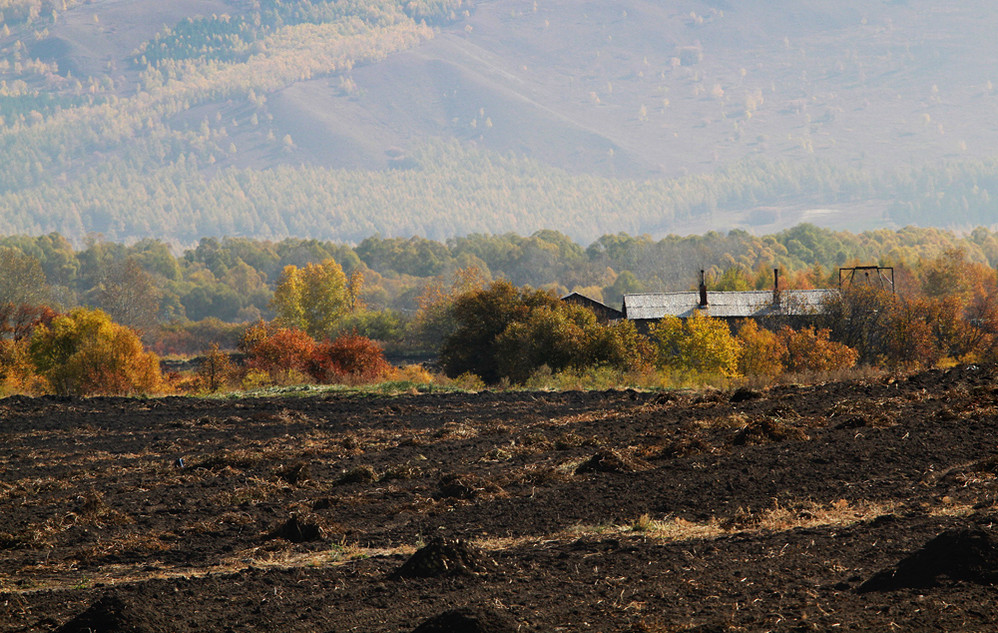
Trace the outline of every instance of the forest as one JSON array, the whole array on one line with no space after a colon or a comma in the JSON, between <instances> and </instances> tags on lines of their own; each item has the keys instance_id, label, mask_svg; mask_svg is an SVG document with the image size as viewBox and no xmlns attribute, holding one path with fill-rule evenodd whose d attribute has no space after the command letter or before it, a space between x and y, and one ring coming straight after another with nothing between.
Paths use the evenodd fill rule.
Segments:
<instances>
[{"instance_id":1,"label":"forest","mask_svg":"<svg viewBox=\"0 0 998 633\"><path fill-rule=\"evenodd\" d=\"M31 390L39 385L25 363L42 349L66 351L68 344L37 342L39 327L75 337L94 330L139 355L138 365L128 370L138 385L159 384L150 375L148 353L168 359L200 358L212 371L235 372L227 360L233 352L248 360L238 384L252 385L372 379L409 367L407 375L427 378L424 361L466 384L571 380L592 371L609 371L601 380L659 384L665 375L678 382L842 370L857 366L892 368L989 358L995 353L998 234L981 227L965 235L934 229L849 233L802 225L773 235L754 236L742 230L654 240L647 236L605 235L586 247L555 231L540 231L529 236L476 234L442 241L371 236L354 246L319 240L287 239L275 242L242 238L203 238L196 247L176 253L163 241L147 239L129 245L94 239L78 250L60 234L0 238L0 267L9 272L0 282L6 388ZM631 323L600 324L593 313L558 300L573 291L617 307L625 293L690 289L695 285L699 268L706 270L710 290L771 289L773 268L781 270L784 288L838 287L838 267L864 264L893 267L895 292L845 292L808 326L746 323L734 328L708 318L662 321L649 332L638 332ZM48 358L40 366L65 369L73 364Z\"/></svg>"}]
</instances>

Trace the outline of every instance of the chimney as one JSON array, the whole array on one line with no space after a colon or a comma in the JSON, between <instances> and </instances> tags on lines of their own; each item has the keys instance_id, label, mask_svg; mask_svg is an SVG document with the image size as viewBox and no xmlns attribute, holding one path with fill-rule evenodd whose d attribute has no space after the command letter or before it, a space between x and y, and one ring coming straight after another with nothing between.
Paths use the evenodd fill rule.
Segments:
<instances>
[{"instance_id":1,"label":"chimney","mask_svg":"<svg viewBox=\"0 0 998 633\"><path fill-rule=\"evenodd\" d=\"M706 308L708 305L707 292L707 288L705 282L705 271L700 269L699 297L699 308Z\"/></svg>"},{"instance_id":2,"label":"chimney","mask_svg":"<svg viewBox=\"0 0 998 633\"><path fill-rule=\"evenodd\" d=\"M780 302L779 272L778 268L773 268L774 275L773 298L773 304L778 306Z\"/></svg>"}]
</instances>

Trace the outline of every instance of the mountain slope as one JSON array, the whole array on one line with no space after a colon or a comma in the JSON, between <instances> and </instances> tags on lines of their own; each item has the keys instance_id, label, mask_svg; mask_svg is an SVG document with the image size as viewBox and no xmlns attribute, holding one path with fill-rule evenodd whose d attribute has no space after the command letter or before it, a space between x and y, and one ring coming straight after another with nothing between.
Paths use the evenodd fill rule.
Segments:
<instances>
[{"instance_id":1,"label":"mountain slope","mask_svg":"<svg viewBox=\"0 0 998 633\"><path fill-rule=\"evenodd\" d=\"M739 227L771 231L804 218L839 227L862 228L906 222L966 225L991 217L990 192L998 189L998 175L989 160L998 141L998 96L992 83L998 17L983 0L949 3L914 0L872 3L854 0L696 1L494 0L354 3L218 0L69 2L58 14L45 9L26 21L35 0L6 0L0 42L0 159L8 166L0 176L0 232L62 231L75 238L96 230L119 240L152 235L183 241L195 235L241 232L269 238L293 233L356 240L369 230L391 235L418 232L438 237L469 231L503 232L555 227L584 240L622 229L658 233ZM804 169L812 175L777 175L778 187L765 184L769 173ZM282 190L308 181L312 201ZM384 205L402 206L410 216L400 223ZM183 232L167 227L159 216L172 213ZM496 196L481 196L482 178L496 186ZM726 190L682 179L702 175ZM258 170L295 169L280 180ZM262 178L270 183L265 191L241 184ZM578 191L590 191L585 205L572 200ZM426 162L444 147L450 155ZM321 198L336 208L313 208ZM141 199L146 208L127 210Z\"/></svg>"}]
</instances>

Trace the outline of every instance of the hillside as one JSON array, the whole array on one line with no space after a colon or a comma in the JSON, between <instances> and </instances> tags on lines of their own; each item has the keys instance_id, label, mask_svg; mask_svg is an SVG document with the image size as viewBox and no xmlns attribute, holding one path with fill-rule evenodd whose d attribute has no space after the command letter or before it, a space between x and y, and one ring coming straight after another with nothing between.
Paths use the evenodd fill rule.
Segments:
<instances>
[{"instance_id":1,"label":"hillside","mask_svg":"<svg viewBox=\"0 0 998 633\"><path fill-rule=\"evenodd\" d=\"M302 236L355 240L370 234L447 236L475 231L525 233L549 226L583 241L620 230L658 235L740 227L769 232L803 221L852 230L913 223L959 227L992 222L989 188L998 177L990 158L998 139L991 62L998 54L995 17L983 0L944 4L915 0L871 4L856 1L696 2L509 0L338 3L223 0L67 2L57 10L38 0L0 1L0 160L0 233L59 231L75 239L96 231L119 240L152 235L186 243L201 235Z\"/></svg>"}]
</instances>

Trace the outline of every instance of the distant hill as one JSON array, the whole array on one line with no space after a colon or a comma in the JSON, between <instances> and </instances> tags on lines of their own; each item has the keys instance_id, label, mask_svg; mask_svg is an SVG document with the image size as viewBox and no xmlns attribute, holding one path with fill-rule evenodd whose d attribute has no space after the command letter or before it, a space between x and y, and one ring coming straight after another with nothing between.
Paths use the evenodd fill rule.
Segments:
<instances>
[{"instance_id":1,"label":"distant hill","mask_svg":"<svg viewBox=\"0 0 998 633\"><path fill-rule=\"evenodd\" d=\"M186 243L200 235L304 236L356 240L368 234L447 236L471 231L496 232L555 228L583 240L620 230L658 234L741 227L768 232L805 220L838 228L860 229L914 223L962 226L994 222L990 196L998 181L991 159L998 144L998 93L993 60L998 59L998 14L983 0L957 2L820 0L675 1L463 0L300 2L289 0L97 0L53 6L39 0L0 0L0 164L0 233L59 231L75 239L96 231L118 240L151 235Z\"/></svg>"}]
</instances>

